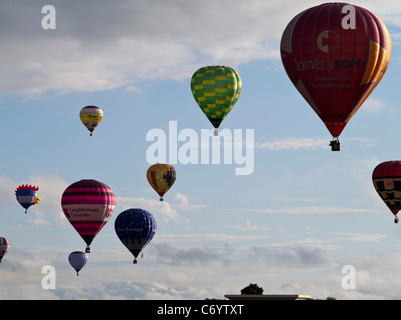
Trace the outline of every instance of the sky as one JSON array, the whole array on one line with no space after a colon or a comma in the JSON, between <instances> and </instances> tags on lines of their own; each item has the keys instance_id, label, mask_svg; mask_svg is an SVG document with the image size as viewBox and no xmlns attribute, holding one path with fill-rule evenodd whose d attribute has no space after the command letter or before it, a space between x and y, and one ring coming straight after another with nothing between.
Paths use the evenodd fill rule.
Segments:
<instances>
[{"instance_id":1,"label":"sky","mask_svg":"<svg viewBox=\"0 0 401 320\"><path fill-rule=\"evenodd\" d=\"M328 144L331 137L321 121L290 82L281 63L279 46L282 33L289 21L301 11L322 2L317 1L211 0L151 0L79 1L3 0L0 5L0 114L1 157L0 162L0 235L11 241L11 247L1 264L0 299L223 299L225 294L237 294L250 283L256 283L264 289L264 294L308 294L314 298L361 299L401 299L401 228L393 222L393 216L374 190L371 178L374 167L384 161L400 159L399 124L401 113L398 108L401 92L398 88L401 65L401 4L394 0L352 2L377 14L388 27L392 40L392 55L389 67L381 82L341 134L341 152L331 152ZM232 144L234 155L242 152L243 157L225 159L223 151L213 164L211 158L212 146L201 140L201 131L212 127L197 105L190 90L190 77L199 68L207 65L229 65L239 72L243 85L240 98L219 129L240 138ZM86 245L64 216L61 207L61 195L69 185L81 179L96 179L111 187L117 197L114 214L92 243L88 262L78 277L67 261L70 252L84 249ZM133 257L115 235L114 222L119 213L129 208L140 208L150 211L157 220L158 230L136 266L132 264ZM154 141L148 137L155 132L166 134L166 157L177 170L177 179L162 203L145 178ZM21 183L39 186L40 203L30 208L27 215L15 199L14 191ZM79 112L86 104L102 107L104 119L91 137L79 118ZM43 29L41 23L45 15L41 9L50 4L56 9L56 29ZM56 283L54 289L43 288L43 266L54 266ZM343 288L343 266L353 266L356 275L355 288ZM246 132L252 133L253 147L246 151ZM210 154L209 163L201 163L202 151ZM186 133L196 137L188 144ZM246 174L235 174L247 165Z\"/></svg>"}]
</instances>

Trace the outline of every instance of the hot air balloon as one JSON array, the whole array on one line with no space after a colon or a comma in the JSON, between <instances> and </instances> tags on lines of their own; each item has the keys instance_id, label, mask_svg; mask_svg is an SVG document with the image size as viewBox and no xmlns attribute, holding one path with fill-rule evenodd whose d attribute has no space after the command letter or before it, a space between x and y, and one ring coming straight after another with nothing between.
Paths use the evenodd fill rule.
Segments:
<instances>
[{"instance_id":1,"label":"hot air balloon","mask_svg":"<svg viewBox=\"0 0 401 320\"><path fill-rule=\"evenodd\" d=\"M152 214L145 210L137 208L133 208L121 212L117 217L115 221L115 230L117 235L120 240L135 257L133 263L136 264L139 253L146 247L153 238L157 228L156 220Z\"/></svg>"},{"instance_id":2,"label":"hot air balloon","mask_svg":"<svg viewBox=\"0 0 401 320\"><path fill-rule=\"evenodd\" d=\"M7 253L10 247L10 241L3 237L0 237L0 262L1 264L2 259L6 253Z\"/></svg>"},{"instance_id":3,"label":"hot air balloon","mask_svg":"<svg viewBox=\"0 0 401 320\"><path fill-rule=\"evenodd\" d=\"M102 121L103 117L103 113L102 109L96 106L91 105L85 107L81 109L80 114L80 118L82 122L85 126L90 132L91 137L94 130L99 124Z\"/></svg>"},{"instance_id":4,"label":"hot air balloon","mask_svg":"<svg viewBox=\"0 0 401 320\"><path fill-rule=\"evenodd\" d=\"M176 179L176 170L172 165L160 163L158 163L151 166L147 171L147 180L154 190L158 193L160 197L160 201L163 201L163 197L165 193L169 190L174 183Z\"/></svg>"},{"instance_id":5,"label":"hot air balloon","mask_svg":"<svg viewBox=\"0 0 401 320\"><path fill-rule=\"evenodd\" d=\"M76 270L77 274L77 276L79 275L79 271L86 265L88 259L88 255L84 252L78 251L74 251L69 254L68 260L71 266Z\"/></svg>"},{"instance_id":6,"label":"hot air balloon","mask_svg":"<svg viewBox=\"0 0 401 320\"><path fill-rule=\"evenodd\" d=\"M15 193L17 200L24 209L25 207L25 213L27 213L28 208L32 205L36 204L41 200L39 196L37 196L36 191L38 191L40 187L29 185L20 185L15 191Z\"/></svg>"},{"instance_id":7,"label":"hot air balloon","mask_svg":"<svg viewBox=\"0 0 401 320\"><path fill-rule=\"evenodd\" d=\"M103 183L92 179L83 179L72 184L63 192L61 200L61 206L66 217L82 238L86 242L87 246L85 252L90 253L90 245L95 237L107 222L113 213L115 206L115 197L112 189Z\"/></svg>"},{"instance_id":8,"label":"hot air balloon","mask_svg":"<svg viewBox=\"0 0 401 320\"><path fill-rule=\"evenodd\" d=\"M289 78L297 89L321 119L333 137L330 144L333 151L339 151L340 147L338 138L346 125L379 83L383 76L389 64L391 53L391 40L388 30L381 20L373 13L361 7L342 3L325 3L305 10L292 19L284 31L281 41L281 54L282 62Z\"/></svg>"},{"instance_id":9,"label":"hot air balloon","mask_svg":"<svg viewBox=\"0 0 401 320\"><path fill-rule=\"evenodd\" d=\"M395 218L394 222L398 224L398 220L397 214L401 208L401 161L386 161L376 166L372 174L373 185L381 198L393 214Z\"/></svg>"},{"instance_id":10,"label":"hot air balloon","mask_svg":"<svg viewBox=\"0 0 401 320\"><path fill-rule=\"evenodd\" d=\"M237 101L241 92L242 84L239 74L232 68L224 66L207 66L199 69L194 73L191 79L191 87L192 93L196 101L203 112L215 128L214 135L218 136L218 129L221 123L231 110Z\"/></svg>"}]
</instances>

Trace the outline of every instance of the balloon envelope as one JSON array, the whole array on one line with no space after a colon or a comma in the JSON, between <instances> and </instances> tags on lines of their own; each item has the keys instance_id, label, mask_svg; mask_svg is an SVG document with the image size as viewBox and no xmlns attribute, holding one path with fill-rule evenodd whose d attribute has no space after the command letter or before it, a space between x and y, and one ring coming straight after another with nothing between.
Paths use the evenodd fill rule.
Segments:
<instances>
[{"instance_id":1,"label":"balloon envelope","mask_svg":"<svg viewBox=\"0 0 401 320\"><path fill-rule=\"evenodd\" d=\"M139 254L149 243L153 238L156 232L157 226L156 220L152 214L145 210L137 208L133 208L121 212L117 217L115 221L115 230L117 235L120 240L133 255L137 258ZM136 259L134 261L136 264Z\"/></svg>"},{"instance_id":2,"label":"balloon envelope","mask_svg":"<svg viewBox=\"0 0 401 320\"><path fill-rule=\"evenodd\" d=\"M87 244L86 252L91 252L89 247L93 240L110 218L115 208L115 197L112 189L105 184L96 180L90 179L84 179L71 184L64 192L61 199L61 206L66 217L79 234Z\"/></svg>"},{"instance_id":3,"label":"balloon envelope","mask_svg":"<svg viewBox=\"0 0 401 320\"><path fill-rule=\"evenodd\" d=\"M154 190L158 193L160 197L160 201L162 201L164 195L171 187L174 183L176 179L176 170L172 165L159 163L151 166L147 171L147 180Z\"/></svg>"},{"instance_id":4,"label":"balloon envelope","mask_svg":"<svg viewBox=\"0 0 401 320\"><path fill-rule=\"evenodd\" d=\"M378 193L381 198L395 216L401 209L401 161L386 161L376 166L372 174L372 179L374 187Z\"/></svg>"},{"instance_id":5,"label":"balloon envelope","mask_svg":"<svg viewBox=\"0 0 401 320\"><path fill-rule=\"evenodd\" d=\"M217 130L221 123L231 110L237 101L242 89L242 83L239 74L232 68L224 66L207 66L199 69L194 73L191 79L191 90L195 99L202 111Z\"/></svg>"},{"instance_id":6,"label":"balloon envelope","mask_svg":"<svg viewBox=\"0 0 401 320\"><path fill-rule=\"evenodd\" d=\"M85 127L90 131L90 135L92 136L92 134L95 128L99 125L103 118L103 113L102 109L96 106L91 105L85 107L81 109L80 114L80 118Z\"/></svg>"},{"instance_id":7,"label":"balloon envelope","mask_svg":"<svg viewBox=\"0 0 401 320\"><path fill-rule=\"evenodd\" d=\"M10 247L10 241L3 237L0 237L0 262L1 264L2 259L6 253L7 253Z\"/></svg>"},{"instance_id":8,"label":"balloon envelope","mask_svg":"<svg viewBox=\"0 0 401 320\"><path fill-rule=\"evenodd\" d=\"M338 137L348 122L382 79L390 60L391 52L391 40L387 28L377 16L364 8L344 3L324 3L301 12L290 21L282 36L281 43L281 56L284 67L291 81L324 123L333 137Z\"/></svg>"},{"instance_id":9,"label":"balloon envelope","mask_svg":"<svg viewBox=\"0 0 401 320\"><path fill-rule=\"evenodd\" d=\"M77 274L78 275L79 275L79 271L86 265L88 258L87 254L83 252L79 251L74 251L69 254L68 260L71 266L76 270Z\"/></svg>"},{"instance_id":10,"label":"balloon envelope","mask_svg":"<svg viewBox=\"0 0 401 320\"><path fill-rule=\"evenodd\" d=\"M21 185L15 190L15 194L18 202L19 202L22 207L26 209L25 213L26 213L28 208L32 205L37 204L40 200L36 193L39 189L37 186L25 185Z\"/></svg>"}]
</instances>

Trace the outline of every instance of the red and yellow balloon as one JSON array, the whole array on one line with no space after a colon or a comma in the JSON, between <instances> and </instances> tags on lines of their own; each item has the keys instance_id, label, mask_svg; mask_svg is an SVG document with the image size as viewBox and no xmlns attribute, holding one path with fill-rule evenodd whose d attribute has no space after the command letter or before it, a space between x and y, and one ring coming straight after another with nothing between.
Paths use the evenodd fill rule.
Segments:
<instances>
[{"instance_id":1,"label":"red and yellow balloon","mask_svg":"<svg viewBox=\"0 0 401 320\"><path fill-rule=\"evenodd\" d=\"M171 165L163 163L158 163L153 165L148 168L146 176L149 183L152 187L160 196L160 201L163 201L163 197L166 192L171 188L174 183L176 179L176 172L175 168Z\"/></svg>"}]
</instances>

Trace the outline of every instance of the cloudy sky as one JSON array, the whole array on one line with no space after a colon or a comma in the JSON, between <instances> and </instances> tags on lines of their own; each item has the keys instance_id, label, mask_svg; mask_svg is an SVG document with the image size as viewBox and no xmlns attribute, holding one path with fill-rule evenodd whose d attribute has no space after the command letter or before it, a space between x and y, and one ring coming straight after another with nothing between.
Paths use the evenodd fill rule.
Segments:
<instances>
[{"instance_id":1,"label":"cloudy sky","mask_svg":"<svg viewBox=\"0 0 401 320\"><path fill-rule=\"evenodd\" d=\"M237 294L251 282L263 287L265 294L308 294L315 298L360 299L401 299L401 226L394 224L392 215L373 189L371 173L379 162L400 159L399 128L399 86L401 21L401 4L394 0L353 2L376 13L388 27L393 43L391 63L382 81L341 135L342 151L334 154L327 145L331 136L288 79L280 61L279 44L281 35L288 22L302 10L321 3L317 1L162 0L66 1L15 0L2 2L0 8L0 113L1 156L0 161L0 235L10 240L12 246L1 264L0 299L190 299L223 298L225 294ZM243 82L242 92L236 106L220 127L234 134L234 130L242 130L242 140L232 142L245 155L245 129L254 133L254 147L244 162L234 157L229 164L222 155L216 164L200 164L201 153L213 148L198 141L198 163L187 164L177 160L177 180L162 204L147 182L148 152L153 143L146 136L155 129L164 132L169 145L176 143L170 127L197 133L200 139L202 129L210 129L210 124L197 105L190 92L190 78L198 68L207 65L228 65L238 70ZM93 242L89 261L78 278L66 260L70 252L84 249L85 244L63 215L60 203L62 193L70 184L83 178L98 179L114 189L117 203L115 213ZM121 211L135 206L153 212L159 229L136 266L132 264L133 258L114 234L114 220ZM14 191L20 184L37 184L42 201L25 215L15 198ZM79 119L79 110L86 105L97 105L103 109L104 119L91 138ZM42 6L52 4L56 10L56 30L42 29ZM342 289L342 267L352 264L356 271L356 289ZM42 289L42 268L47 265L55 266L56 290ZM248 175L236 175L236 170L247 165L252 169ZM184 142L178 141L178 150L166 155L168 160L174 159Z\"/></svg>"}]
</instances>

